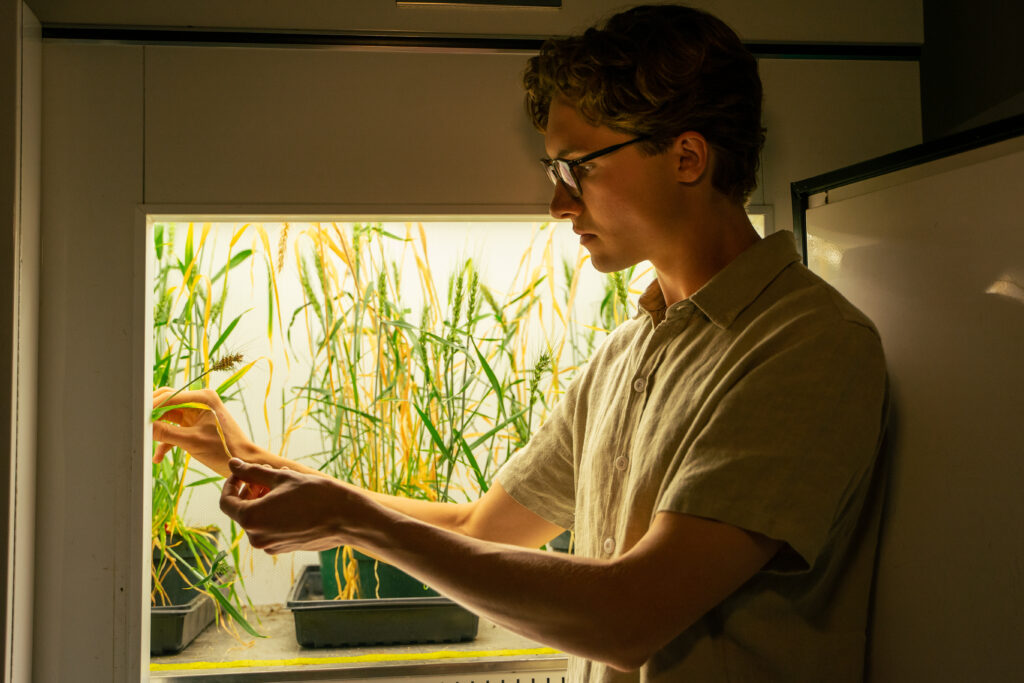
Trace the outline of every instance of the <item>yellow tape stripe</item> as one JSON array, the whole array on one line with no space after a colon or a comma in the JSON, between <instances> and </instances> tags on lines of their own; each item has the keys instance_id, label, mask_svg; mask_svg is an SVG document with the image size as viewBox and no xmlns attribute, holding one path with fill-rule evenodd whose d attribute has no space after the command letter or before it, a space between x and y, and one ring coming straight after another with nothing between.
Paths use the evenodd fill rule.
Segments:
<instances>
[{"instance_id":1,"label":"yellow tape stripe","mask_svg":"<svg viewBox=\"0 0 1024 683\"><path fill-rule=\"evenodd\" d=\"M481 650L471 651L441 651L421 653L406 653L372 654L352 656L320 657L307 657L287 659L253 660L239 660L224 662L194 662L174 664L150 663L150 671L159 671L262 667L360 663L437 660L446 659L520 656L531 655L555 655L563 653L551 648L536 648L530 649Z\"/></svg>"}]
</instances>

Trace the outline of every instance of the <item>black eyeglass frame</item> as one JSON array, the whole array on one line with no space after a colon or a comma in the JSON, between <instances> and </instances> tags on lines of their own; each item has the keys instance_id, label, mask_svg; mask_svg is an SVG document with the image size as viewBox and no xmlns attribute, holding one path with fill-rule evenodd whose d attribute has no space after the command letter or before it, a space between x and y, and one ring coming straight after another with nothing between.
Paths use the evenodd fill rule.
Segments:
<instances>
[{"instance_id":1,"label":"black eyeglass frame","mask_svg":"<svg viewBox=\"0 0 1024 683\"><path fill-rule=\"evenodd\" d=\"M644 135L596 151L574 160L541 158L540 161L545 168L547 174L553 185L557 185L560 181L564 185L571 196L575 199L580 199L582 195L582 186L575 174L574 168L579 165L608 154L632 144L650 139L650 135Z\"/></svg>"}]
</instances>

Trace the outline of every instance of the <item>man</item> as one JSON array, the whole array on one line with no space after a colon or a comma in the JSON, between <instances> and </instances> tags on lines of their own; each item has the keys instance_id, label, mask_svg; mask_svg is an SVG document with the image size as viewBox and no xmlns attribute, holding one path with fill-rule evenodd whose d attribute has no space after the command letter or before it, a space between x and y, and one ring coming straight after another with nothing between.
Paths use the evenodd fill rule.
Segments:
<instances>
[{"instance_id":1,"label":"man","mask_svg":"<svg viewBox=\"0 0 1024 683\"><path fill-rule=\"evenodd\" d=\"M658 276L641 298L641 312L608 337L525 448L503 468L492 488L477 502L455 505L400 499L361 490L275 456L253 445L210 391L181 395L180 400L203 400L216 409L231 456L230 462L208 411L176 411L152 427L160 458L175 443L226 476L221 508L245 528L253 545L273 553L354 545L398 566L489 620L572 655L568 680L860 681L876 529L869 497L885 406L886 372L878 335L867 318L800 264L789 232L759 239L742 209L754 181L761 144L761 88L756 62L729 28L707 13L675 6L637 7L578 37L548 41L526 71L527 106L551 157L543 161L554 184L551 215L572 222L596 269L609 273L649 259ZM568 527L576 532L574 556L534 550Z\"/></svg>"}]
</instances>

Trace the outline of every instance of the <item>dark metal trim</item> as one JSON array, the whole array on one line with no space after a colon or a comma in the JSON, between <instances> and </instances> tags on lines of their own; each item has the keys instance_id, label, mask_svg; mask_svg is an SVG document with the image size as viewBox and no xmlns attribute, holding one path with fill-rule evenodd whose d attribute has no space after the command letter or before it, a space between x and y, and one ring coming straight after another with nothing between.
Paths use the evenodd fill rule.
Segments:
<instances>
[{"instance_id":1,"label":"dark metal trim","mask_svg":"<svg viewBox=\"0 0 1024 683\"><path fill-rule=\"evenodd\" d=\"M745 46L758 58L784 59L822 59L855 60L908 61L919 61L921 56L921 46L912 44L880 44L834 43L770 42L746 42Z\"/></svg>"},{"instance_id":2,"label":"dark metal trim","mask_svg":"<svg viewBox=\"0 0 1024 683\"><path fill-rule=\"evenodd\" d=\"M414 6L418 5L429 6L450 6L461 7L477 5L490 7L495 6L518 9L547 8L560 9L562 5L562 0L396 0L397 6Z\"/></svg>"},{"instance_id":3,"label":"dark metal trim","mask_svg":"<svg viewBox=\"0 0 1024 683\"><path fill-rule=\"evenodd\" d=\"M971 150L1024 135L1024 113L988 124L933 140L911 147L806 179L791 183L791 190L793 217L793 229L805 263L807 263L806 239L806 214L809 196L819 193Z\"/></svg>"},{"instance_id":4,"label":"dark metal trim","mask_svg":"<svg viewBox=\"0 0 1024 683\"><path fill-rule=\"evenodd\" d=\"M335 46L491 50L537 52L545 41L545 37L487 36L461 36L400 33L362 33L238 30L210 28L143 27L47 24L42 27L42 38L50 40L102 41L147 44L175 44L249 46ZM778 59L896 60L913 61L920 59L920 47L916 45L832 44L777 42L753 42L745 44L756 57Z\"/></svg>"},{"instance_id":5,"label":"dark metal trim","mask_svg":"<svg viewBox=\"0 0 1024 683\"><path fill-rule=\"evenodd\" d=\"M808 207L808 195L798 193L793 189L796 183L791 183L791 194L793 217L793 230L796 245L800 253L804 265L807 265L806 211Z\"/></svg>"},{"instance_id":6,"label":"dark metal trim","mask_svg":"<svg viewBox=\"0 0 1024 683\"><path fill-rule=\"evenodd\" d=\"M98 41L143 44L223 45L232 46L282 47L295 46L326 47L350 46L355 47L378 47L538 51L544 38L515 37L413 35L409 34L321 33L294 31L262 31L192 28L74 26L70 25L45 25L42 30L43 39L60 40Z\"/></svg>"}]
</instances>

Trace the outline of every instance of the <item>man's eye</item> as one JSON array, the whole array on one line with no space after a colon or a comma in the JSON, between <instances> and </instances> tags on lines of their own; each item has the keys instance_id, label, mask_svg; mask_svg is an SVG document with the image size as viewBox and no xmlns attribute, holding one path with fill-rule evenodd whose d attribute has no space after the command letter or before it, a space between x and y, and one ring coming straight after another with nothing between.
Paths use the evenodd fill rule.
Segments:
<instances>
[{"instance_id":1,"label":"man's eye","mask_svg":"<svg viewBox=\"0 0 1024 683\"><path fill-rule=\"evenodd\" d=\"M575 167L575 171L579 176L583 176L587 175L591 172L593 168L593 164L583 164Z\"/></svg>"}]
</instances>

